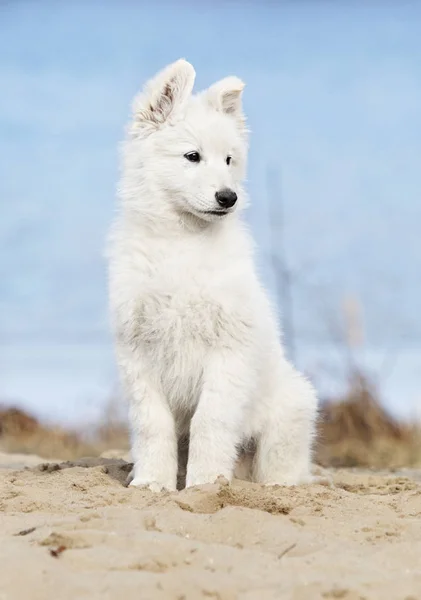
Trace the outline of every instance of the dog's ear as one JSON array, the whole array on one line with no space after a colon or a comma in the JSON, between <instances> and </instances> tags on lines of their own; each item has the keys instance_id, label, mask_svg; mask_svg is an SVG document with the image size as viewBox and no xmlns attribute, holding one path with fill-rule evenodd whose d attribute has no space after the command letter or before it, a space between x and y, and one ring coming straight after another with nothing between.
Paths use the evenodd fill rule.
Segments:
<instances>
[{"instance_id":1,"label":"dog's ear","mask_svg":"<svg viewBox=\"0 0 421 600\"><path fill-rule=\"evenodd\" d=\"M195 71L192 65L182 58L168 66L145 85L144 89L134 101L133 110L133 130L148 134L164 123L169 121L179 112L191 94L195 78Z\"/></svg>"},{"instance_id":2,"label":"dog's ear","mask_svg":"<svg viewBox=\"0 0 421 600\"><path fill-rule=\"evenodd\" d=\"M242 107L242 95L245 85L240 79L234 76L231 76L218 81L209 88L206 93L210 104L217 110L235 118L241 127L245 129L245 118Z\"/></svg>"}]
</instances>

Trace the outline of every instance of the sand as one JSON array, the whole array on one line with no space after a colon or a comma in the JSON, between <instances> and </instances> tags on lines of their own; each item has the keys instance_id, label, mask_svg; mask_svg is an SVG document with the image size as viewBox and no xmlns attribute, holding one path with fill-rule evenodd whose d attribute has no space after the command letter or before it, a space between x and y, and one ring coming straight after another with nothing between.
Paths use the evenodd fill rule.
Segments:
<instances>
[{"instance_id":1,"label":"sand","mask_svg":"<svg viewBox=\"0 0 421 600\"><path fill-rule=\"evenodd\" d=\"M415 600L421 597L421 472L378 473L344 470L331 471L334 487L315 485L292 488L267 488L242 482L227 483L223 481L196 489L169 494L123 487L130 466L114 452L113 458L89 459L74 463L42 464L41 458L0 454L0 600L97 599L174 599L273 600L277 599L314 600L319 598Z\"/></svg>"}]
</instances>

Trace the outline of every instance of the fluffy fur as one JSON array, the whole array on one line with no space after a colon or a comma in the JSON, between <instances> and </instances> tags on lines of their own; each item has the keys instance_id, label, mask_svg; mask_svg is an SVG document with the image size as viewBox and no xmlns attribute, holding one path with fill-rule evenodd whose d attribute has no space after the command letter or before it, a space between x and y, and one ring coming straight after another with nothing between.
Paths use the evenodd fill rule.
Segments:
<instances>
[{"instance_id":1,"label":"fluffy fur","mask_svg":"<svg viewBox=\"0 0 421 600\"><path fill-rule=\"evenodd\" d=\"M157 75L134 102L133 116L123 150L123 165L120 192L120 208L113 230L109 257L110 297L118 363L129 405L134 466L131 485L174 490L177 484L179 440L190 437L186 481L187 487L214 481L220 474L230 480L237 465L237 472L263 484L290 485L308 481L317 404L313 388L284 357L275 315L255 272L252 240L239 215L247 200L242 184L246 171L247 135L241 100L244 84L234 76L224 79L198 95L192 95L195 72L189 63L181 59ZM236 192L238 199L235 205L221 212L214 193L226 189ZM240 466L241 449L252 447L252 452ZM185 156L194 151L200 154L201 162L192 162Z\"/></svg>"}]
</instances>

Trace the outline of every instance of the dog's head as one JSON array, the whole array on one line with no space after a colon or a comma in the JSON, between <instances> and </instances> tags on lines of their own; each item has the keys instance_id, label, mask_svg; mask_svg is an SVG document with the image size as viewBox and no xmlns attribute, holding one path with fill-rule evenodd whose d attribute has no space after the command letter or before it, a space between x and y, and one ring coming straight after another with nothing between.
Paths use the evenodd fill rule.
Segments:
<instances>
[{"instance_id":1,"label":"dog's head","mask_svg":"<svg viewBox=\"0 0 421 600\"><path fill-rule=\"evenodd\" d=\"M216 83L200 94L192 95L195 73L193 66L184 60L178 60L154 77L135 100L126 163L132 174L141 176L143 189L151 196L146 200L155 215L169 210L181 213L187 213L205 221L218 221L234 211L244 203L244 195L241 185L245 172L247 148L247 134L241 101L244 84L237 77L228 77Z\"/></svg>"}]
</instances>

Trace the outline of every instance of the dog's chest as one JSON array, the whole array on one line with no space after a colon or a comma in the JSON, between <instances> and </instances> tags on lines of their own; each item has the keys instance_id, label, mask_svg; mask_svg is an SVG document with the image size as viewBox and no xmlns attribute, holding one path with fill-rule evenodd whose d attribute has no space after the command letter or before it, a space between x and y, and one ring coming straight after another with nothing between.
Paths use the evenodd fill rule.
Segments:
<instances>
[{"instance_id":1,"label":"dog's chest","mask_svg":"<svg viewBox=\"0 0 421 600\"><path fill-rule=\"evenodd\" d=\"M215 349L237 345L236 350L249 341L254 322L254 315L251 288L250 266L247 260L239 259L225 247L220 251L217 243L205 250L175 246L170 253L167 248L156 248L153 239L146 251L131 255L126 268L120 270L122 280L115 282L114 288L124 292L119 296L127 298L130 305L129 318L124 324L124 310L119 322L129 345L134 346L162 382L168 395L177 398L195 396L200 387L207 356ZM121 300L117 295L116 304Z\"/></svg>"},{"instance_id":2,"label":"dog's chest","mask_svg":"<svg viewBox=\"0 0 421 600\"><path fill-rule=\"evenodd\" d=\"M142 347L142 352L148 354L149 362L161 381L171 403L194 404L201 388L202 376L208 353L222 343L224 338L232 337L234 329L238 329L238 316L231 306L233 302L228 289L208 272L207 278L203 273L184 272L177 274L159 273L145 285L139 299L137 315L137 334Z\"/></svg>"},{"instance_id":3,"label":"dog's chest","mask_svg":"<svg viewBox=\"0 0 421 600\"><path fill-rule=\"evenodd\" d=\"M195 360L210 349L231 340L241 338L250 324L249 293L241 264L226 265L208 252L207 256L190 254L186 259L176 255L172 259L156 264L147 277L143 277L138 288L139 293L137 301L137 336L143 345L159 354L161 359L176 360L180 353L184 353L185 359Z\"/></svg>"},{"instance_id":4,"label":"dog's chest","mask_svg":"<svg viewBox=\"0 0 421 600\"><path fill-rule=\"evenodd\" d=\"M210 273L194 273L185 270L178 273L157 273L157 276L145 283L138 300L138 333L141 340L146 344L158 345L162 348L176 352L186 346L211 347L216 344L225 331L236 318L233 296L228 287Z\"/></svg>"}]
</instances>

